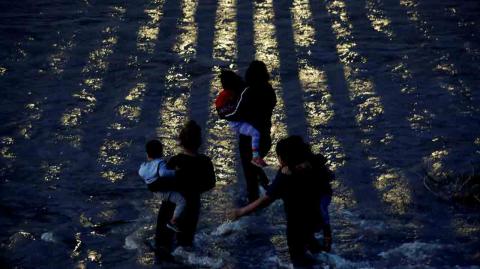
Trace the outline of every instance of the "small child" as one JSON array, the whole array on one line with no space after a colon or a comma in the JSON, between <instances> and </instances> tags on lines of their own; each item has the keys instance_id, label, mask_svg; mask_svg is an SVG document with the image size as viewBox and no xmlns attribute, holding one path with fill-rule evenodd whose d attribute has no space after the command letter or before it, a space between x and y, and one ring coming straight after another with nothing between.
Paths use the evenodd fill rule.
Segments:
<instances>
[{"instance_id":1,"label":"small child","mask_svg":"<svg viewBox=\"0 0 480 269\"><path fill-rule=\"evenodd\" d=\"M167 169L166 162L162 159L163 155L163 146L159 140L151 140L146 144L147 162L142 163L139 169L139 174L148 186L149 185L158 180L162 180L162 178L170 178L175 177L176 171L174 170ZM186 202L184 198L180 193L172 191L168 191L164 192L155 192L155 195L162 201L168 201L176 204L173 216L169 223L166 226L178 233L179 231L176 225L177 220L183 212L185 207Z\"/></svg>"},{"instance_id":2,"label":"small child","mask_svg":"<svg viewBox=\"0 0 480 269\"><path fill-rule=\"evenodd\" d=\"M242 97L242 91L244 83L240 76L229 70L222 70L220 76L223 90L219 94L216 99L215 104L219 117L224 118L229 115L235 113ZM260 139L260 132L249 123L241 121L229 121L229 126L236 132L243 135L251 136L252 142L252 164L253 164L259 167L264 167L268 165L260 155L259 151Z\"/></svg>"}]
</instances>

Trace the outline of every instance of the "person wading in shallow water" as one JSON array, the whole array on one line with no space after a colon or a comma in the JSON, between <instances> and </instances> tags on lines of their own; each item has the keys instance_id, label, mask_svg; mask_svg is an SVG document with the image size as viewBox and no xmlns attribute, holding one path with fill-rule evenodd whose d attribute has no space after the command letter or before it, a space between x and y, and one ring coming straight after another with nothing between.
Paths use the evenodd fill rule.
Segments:
<instances>
[{"instance_id":1,"label":"person wading in shallow water","mask_svg":"<svg viewBox=\"0 0 480 269\"><path fill-rule=\"evenodd\" d=\"M330 251L332 239L328 210L332 195L330 182L333 178L333 174L325 165L326 158L321 155L312 153L309 146L298 136L292 136L277 142L276 151L280 168L274 180L267 190L266 195L242 208L233 210L230 214L230 219L237 219L269 205L278 198L283 200L287 223L287 242L293 266L307 266L315 263L314 257L307 254L307 250L314 254L323 251ZM323 246L317 241L314 234L321 229L324 233L324 242Z\"/></svg>"},{"instance_id":2,"label":"person wading in shallow water","mask_svg":"<svg viewBox=\"0 0 480 269\"><path fill-rule=\"evenodd\" d=\"M172 158L167 162L167 168L176 170L175 178L167 178L155 181L147 186L151 192L162 191L176 191L182 194L186 201L186 204L183 212L176 221L176 225L179 231L176 235L176 241L177 245L185 247L192 247L200 212L201 204L200 197L202 193L212 189L215 185L215 174L213 165L210 158L198 152L202 142L200 126L194 121L190 119L182 129L179 135L179 143L183 151ZM174 261L170 253L173 249L174 245L175 232L168 228L167 225L171 220L175 210L175 204L164 200L161 205L159 210L155 237L156 251L156 256L159 261Z\"/></svg>"},{"instance_id":3,"label":"person wading in shallow water","mask_svg":"<svg viewBox=\"0 0 480 269\"><path fill-rule=\"evenodd\" d=\"M245 121L252 125L260 134L258 153L261 158L266 156L271 147L271 119L274 108L276 104L276 95L274 90L269 82L270 76L264 62L255 60L251 62L246 72L245 79L247 86L241 93L242 97L238 104L235 113L227 116L226 119L230 121ZM247 195L249 202L255 201L259 196L259 183L266 187L269 182L262 168L256 166L251 162L253 157L251 136L239 135L239 148L241 160L246 182Z\"/></svg>"}]
</instances>

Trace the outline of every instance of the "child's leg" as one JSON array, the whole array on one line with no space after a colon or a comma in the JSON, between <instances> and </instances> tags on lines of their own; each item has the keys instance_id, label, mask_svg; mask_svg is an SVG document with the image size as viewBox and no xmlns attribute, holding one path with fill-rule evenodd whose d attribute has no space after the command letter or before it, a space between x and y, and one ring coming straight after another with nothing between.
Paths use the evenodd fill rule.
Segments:
<instances>
[{"instance_id":1,"label":"child's leg","mask_svg":"<svg viewBox=\"0 0 480 269\"><path fill-rule=\"evenodd\" d=\"M260 144L260 132L254 127L250 124L245 122L242 122L238 129L239 133L243 135L250 136L252 140L252 149L255 155L255 151L258 155L258 152Z\"/></svg>"},{"instance_id":2,"label":"child's leg","mask_svg":"<svg viewBox=\"0 0 480 269\"><path fill-rule=\"evenodd\" d=\"M263 159L260 155L259 151L260 143L260 132L255 128L251 125L245 122L242 122L238 129L240 134L244 135L249 136L251 137L252 149L252 159L251 163L259 167L264 167L268 165Z\"/></svg>"},{"instance_id":3,"label":"child's leg","mask_svg":"<svg viewBox=\"0 0 480 269\"><path fill-rule=\"evenodd\" d=\"M171 218L171 223L175 224L178 218L180 217L184 210L186 205L186 202L184 198L180 193L176 192L172 192L170 195L169 199L170 201L175 203L176 205L173 215L172 220Z\"/></svg>"}]
</instances>

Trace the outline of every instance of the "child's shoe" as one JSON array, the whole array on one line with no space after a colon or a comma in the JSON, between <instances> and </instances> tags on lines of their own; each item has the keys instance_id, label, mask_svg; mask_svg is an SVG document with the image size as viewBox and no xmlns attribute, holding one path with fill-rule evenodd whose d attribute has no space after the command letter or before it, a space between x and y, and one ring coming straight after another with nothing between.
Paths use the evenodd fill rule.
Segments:
<instances>
[{"instance_id":1,"label":"child's shoe","mask_svg":"<svg viewBox=\"0 0 480 269\"><path fill-rule=\"evenodd\" d=\"M261 157L257 157L252 159L251 163L256 166L262 168L266 166L268 166L268 165Z\"/></svg>"},{"instance_id":2,"label":"child's shoe","mask_svg":"<svg viewBox=\"0 0 480 269\"><path fill-rule=\"evenodd\" d=\"M170 222L166 224L166 227L177 233L181 232L180 231L177 226L177 225L171 222Z\"/></svg>"}]
</instances>

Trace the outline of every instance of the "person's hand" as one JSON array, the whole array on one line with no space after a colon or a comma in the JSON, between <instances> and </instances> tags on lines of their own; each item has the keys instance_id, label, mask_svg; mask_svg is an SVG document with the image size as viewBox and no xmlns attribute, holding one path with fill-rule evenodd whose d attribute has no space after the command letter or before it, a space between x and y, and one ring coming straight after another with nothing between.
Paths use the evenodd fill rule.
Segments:
<instances>
[{"instance_id":1,"label":"person's hand","mask_svg":"<svg viewBox=\"0 0 480 269\"><path fill-rule=\"evenodd\" d=\"M287 167L289 166L283 166L281 169L281 173L286 175L290 175L292 174L289 168Z\"/></svg>"},{"instance_id":2,"label":"person's hand","mask_svg":"<svg viewBox=\"0 0 480 269\"><path fill-rule=\"evenodd\" d=\"M232 220L236 220L238 219L242 216L241 211L241 209L235 209L231 210L228 214L228 219L234 221Z\"/></svg>"},{"instance_id":3,"label":"person's hand","mask_svg":"<svg viewBox=\"0 0 480 269\"><path fill-rule=\"evenodd\" d=\"M312 169L312 167L310 163L311 162L306 161L302 163L301 163L296 166L296 169L301 170Z\"/></svg>"}]
</instances>

